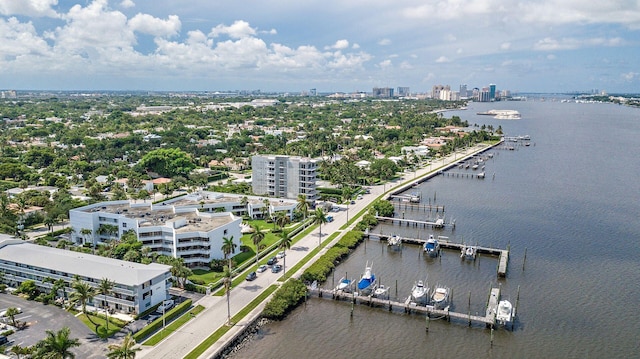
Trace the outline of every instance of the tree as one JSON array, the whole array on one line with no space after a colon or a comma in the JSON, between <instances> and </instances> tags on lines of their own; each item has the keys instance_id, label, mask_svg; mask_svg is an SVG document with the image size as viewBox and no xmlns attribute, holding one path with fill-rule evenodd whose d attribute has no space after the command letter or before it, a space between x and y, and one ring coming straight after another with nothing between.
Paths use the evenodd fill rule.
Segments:
<instances>
[{"instance_id":1,"label":"tree","mask_svg":"<svg viewBox=\"0 0 640 359\"><path fill-rule=\"evenodd\" d=\"M93 299L96 294L96 290L91 286L87 283L80 280L76 278L72 283L71 287L75 291L70 294L70 305L75 305L80 304L82 311L93 324L91 317L87 314L86 307L87 303Z\"/></svg>"},{"instance_id":2,"label":"tree","mask_svg":"<svg viewBox=\"0 0 640 359\"><path fill-rule=\"evenodd\" d=\"M107 353L107 358L112 359L133 359L136 357L136 353L142 349L140 348L134 348L135 344L135 340L133 338L130 332L123 340L122 344L119 345L115 344L108 345L109 353Z\"/></svg>"},{"instance_id":3,"label":"tree","mask_svg":"<svg viewBox=\"0 0 640 359\"><path fill-rule=\"evenodd\" d=\"M249 203L248 198L247 196L243 196L241 199L241 205L244 206L247 214L247 216L251 217L249 212L248 203Z\"/></svg>"},{"instance_id":4,"label":"tree","mask_svg":"<svg viewBox=\"0 0 640 359\"><path fill-rule=\"evenodd\" d=\"M11 347L10 352L15 355L18 359L22 358L23 354L25 357L25 359L28 355L32 354L35 348L30 346L25 346L15 345Z\"/></svg>"},{"instance_id":5,"label":"tree","mask_svg":"<svg viewBox=\"0 0 640 359\"><path fill-rule=\"evenodd\" d=\"M95 238L93 238L93 231L90 229L86 228L82 228L80 231L81 236L82 234L83 240L83 244L87 242L90 239L92 239L93 250L93 254L95 254L95 247L96 245Z\"/></svg>"},{"instance_id":6,"label":"tree","mask_svg":"<svg viewBox=\"0 0 640 359\"><path fill-rule=\"evenodd\" d=\"M322 224L327 223L327 218L323 208L321 207L317 207L313 213L312 215L313 221L314 224L318 224L319 226L319 246L321 245L322 229L321 231L322 225Z\"/></svg>"},{"instance_id":7,"label":"tree","mask_svg":"<svg viewBox=\"0 0 640 359\"><path fill-rule=\"evenodd\" d=\"M282 211L277 212L275 216L274 223L281 229L279 230L283 230L285 225L289 223L290 223L290 218L287 213L288 212Z\"/></svg>"},{"instance_id":8,"label":"tree","mask_svg":"<svg viewBox=\"0 0 640 359\"><path fill-rule=\"evenodd\" d=\"M263 232L258 224L254 224L256 225L252 225L253 231L251 235L251 239L256 248L256 265L258 265L259 259L259 250L260 244L265 237L265 233Z\"/></svg>"},{"instance_id":9,"label":"tree","mask_svg":"<svg viewBox=\"0 0 640 359\"><path fill-rule=\"evenodd\" d=\"M14 327L17 327L17 323L15 317L16 315L20 314L20 310L18 308L14 307L11 307L7 309L5 315L6 316L9 318L12 323L13 328Z\"/></svg>"},{"instance_id":10,"label":"tree","mask_svg":"<svg viewBox=\"0 0 640 359\"><path fill-rule=\"evenodd\" d=\"M269 199L265 198L264 200L263 198L263 206L261 209L263 217L263 219L267 220L267 215L269 211L270 204Z\"/></svg>"},{"instance_id":11,"label":"tree","mask_svg":"<svg viewBox=\"0 0 640 359\"><path fill-rule=\"evenodd\" d=\"M225 266L223 273L224 281L225 293L226 291L227 304L228 316L227 325L231 325L230 301L230 295L232 280L232 270L230 266ZM230 260L229 263L230 265Z\"/></svg>"},{"instance_id":12,"label":"tree","mask_svg":"<svg viewBox=\"0 0 640 359\"><path fill-rule=\"evenodd\" d=\"M68 327L64 327L57 332L50 330L46 330L46 338L42 340L35 345L36 349L34 354L34 358L59 359L75 358L75 354L70 351L70 349L80 346L80 341L76 338L70 338L70 330Z\"/></svg>"},{"instance_id":13,"label":"tree","mask_svg":"<svg viewBox=\"0 0 640 359\"><path fill-rule=\"evenodd\" d=\"M164 177L187 176L196 166L187 153L177 148L162 148L148 152L142 157L138 165L143 168L155 172Z\"/></svg>"},{"instance_id":14,"label":"tree","mask_svg":"<svg viewBox=\"0 0 640 359\"><path fill-rule=\"evenodd\" d=\"M192 270L187 267L184 262L184 258L177 258L166 256L158 256L158 262L162 264L170 265L171 267L170 271L173 277L178 281L178 285L180 288L184 288L187 278L193 274Z\"/></svg>"},{"instance_id":15,"label":"tree","mask_svg":"<svg viewBox=\"0 0 640 359\"><path fill-rule=\"evenodd\" d=\"M305 195L301 194L299 194L297 198L297 202L296 209L302 212L303 214L303 219L306 220L307 213L310 207L310 204Z\"/></svg>"},{"instance_id":16,"label":"tree","mask_svg":"<svg viewBox=\"0 0 640 359\"><path fill-rule=\"evenodd\" d=\"M283 230L281 234L281 239L278 248L283 250L285 252L285 256L283 258L284 277L286 278L286 250L290 248L292 243L292 239L287 232Z\"/></svg>"},{"instance_id":17,"label":"tree","mask_svg":"<svg viewBox=\"0 0 640 359\"><path fill-rule=\"evenodd\" d=\"M114 287L115 283L107 278L102 278L99 284L97 289L99 293L103 295L103 297L105 304L106 310L105 308L106 322L106 328L107 332L109 330L108 326L109 322L108 316L109 312L109 308L107 302L107 295L111 293Z\"/></svg>"},{"instance_id":18,"label":"tree","mask_svg":"<svg viewBox=\"0 0 640 359\"><path fill-rule=\"evenodd\" d=\"M228 261L228 266L231 267L231 259L230 255L234 252L237 246L233 241L233 236L229 237L231 238L223 237L223 244L221 248L223 252L225 257Z\"/></svg>"}]
</instances>

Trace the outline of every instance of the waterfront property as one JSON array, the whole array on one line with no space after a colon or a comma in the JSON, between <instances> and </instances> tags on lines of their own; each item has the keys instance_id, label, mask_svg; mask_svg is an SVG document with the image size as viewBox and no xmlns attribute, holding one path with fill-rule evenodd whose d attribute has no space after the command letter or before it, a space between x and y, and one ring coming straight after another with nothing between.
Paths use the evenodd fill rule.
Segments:
<instances>
[{"instance_id":1,"label":"waterfront property","mask_svg":"<svg viewBox=\"0 0 640 359\"><path fill-rule=\"evenodd\" d=\"M3 273L2 281L12 287L18 287L22 282L32 280L40 291L50 292L58 280L64 281L64 287L58 291L57 297L67 296L72 293L71 284L77 277L96 289L103 278L113 281L114 285L111 293L94 297L88 304L98 308L133 314L138 314L167 299L170 286L170 266L154 263L146 265L88 254L32 244L21 240L2 237L0 241L0 269Z\"/></svg>"},{"instance_id":2,"label":"waterfront property","mask_svg":"<svg viewBox=\"0 0 640 359\"><path fill-rule=\"evenodd\" d=\"M254 193L267 195L271 197L295 199L300 195L304 195L308 201L313 201L317 198L316 181L317 160L295 156L271 155L256 155L252 157L252 189Z\"/></svg>"}]
</instances>

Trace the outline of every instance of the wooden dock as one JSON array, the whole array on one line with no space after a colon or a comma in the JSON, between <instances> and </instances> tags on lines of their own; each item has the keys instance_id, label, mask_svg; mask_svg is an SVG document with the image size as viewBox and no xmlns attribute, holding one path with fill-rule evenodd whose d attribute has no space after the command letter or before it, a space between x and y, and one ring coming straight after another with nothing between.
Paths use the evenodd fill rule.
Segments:
<instances>
[{"instance_id":1,"label":"wooden dock","mask_svg":"<svg viewBox=\"0 0 640 359\"><path fill-rule=\"evenodd\" d=\"M506 277L509 257L509 250L479 246L475 246L477 254L484 254L494 256L498 256L499 258L497 273L498 277ZM461 243L457 243L442 239L438 239L441 249L454 250L460 252L466 245ZM386 241L391 235L379 233L365 232L364 235L370 239L377 239ZM427 240L423 239L410 238L406 237L400 237L402 243L421 245L425 244Z\"/></svg>"},{"instance_id":2,"label":"wooden dock","mask_svg":"<svg viewBox=\"0 0 640 359\"><path fill-rule=\"evenodd\" d=\"M459 321L466 322L470 327L473 323L484 325L489 328L494 327L496 323L496 316L500 293L500 288L491 288L490 298L487 304L486 312L486 316L471 315L471 313L461 313L449 310L447 306L445 309L437 309L430 305L422 306L412 302L408 299L404 302L393 301L389 299L378 298L371 296L363 296L352 293L328 289L308 287L309 294L314 294L321 298L330 298L336 300L348 301L354 304L366 305L370 307L375 307L384 308L390 311L401 311L405 313L423 314L430 318L443 318L450 322L452 318Z\"/></svg>"},{"instance_id":3,"label":"wooden dock","mask_svg":"<svg viewBox=\"0 0 640 359\"><path fill-rule=\"evenodd\" d=\"M443 219L438 219L435 221L424 221L405 219L401 218L389 217L376 216L374 217L380 221L395 223L410 225L417 227L421 226L425 228L429 227L434 228L443 228L446 226L450 226L455 227L455 222L450 223L446 223Z\"/></svg>"}]
</instances>

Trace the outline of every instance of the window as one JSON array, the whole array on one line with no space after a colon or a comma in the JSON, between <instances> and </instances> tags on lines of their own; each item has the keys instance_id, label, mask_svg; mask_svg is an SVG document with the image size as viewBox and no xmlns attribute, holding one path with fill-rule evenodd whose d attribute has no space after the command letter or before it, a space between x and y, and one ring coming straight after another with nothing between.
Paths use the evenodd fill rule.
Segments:
<instances>
[{"instance_id":1,"label":"window","mask_svg":"<svg viewBox=\"0 0 640 359\"><path fill-rule=\"evenodd\" d=\"M122 227L125 228L127 228L127 223L122 223Z\"/></svg>"}]
</instances>

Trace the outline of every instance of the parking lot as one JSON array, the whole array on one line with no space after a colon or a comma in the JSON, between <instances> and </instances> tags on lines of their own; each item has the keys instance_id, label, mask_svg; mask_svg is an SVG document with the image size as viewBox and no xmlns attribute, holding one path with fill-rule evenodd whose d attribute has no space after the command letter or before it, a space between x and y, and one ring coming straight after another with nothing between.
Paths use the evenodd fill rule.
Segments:
<instances>
[{"instance_id":1,"label":"parking lot","mask_svg":"<svg viewBox=\"0 0 640 359\"><path fill-rule=\"evenodd\" d=\"M21 308L22 313L16 316L15 319L22 322L27 322L27 327L8 336L10 342L9 347L15 345L30 346L45 338L47 330L57 331L64 327L69 327L71 331L71 337L80 339L81 346L73 349L77 358L86 358L90 359L105 358L108 345L119 342L124 335L119 333L116 339L105 340L100 338L78 319L72 314L54 305L44 305L41 303L33 301L29 301L15 295L0 293L0 311L4 310L10 307Z\"/></svg>"}]
</instances>

